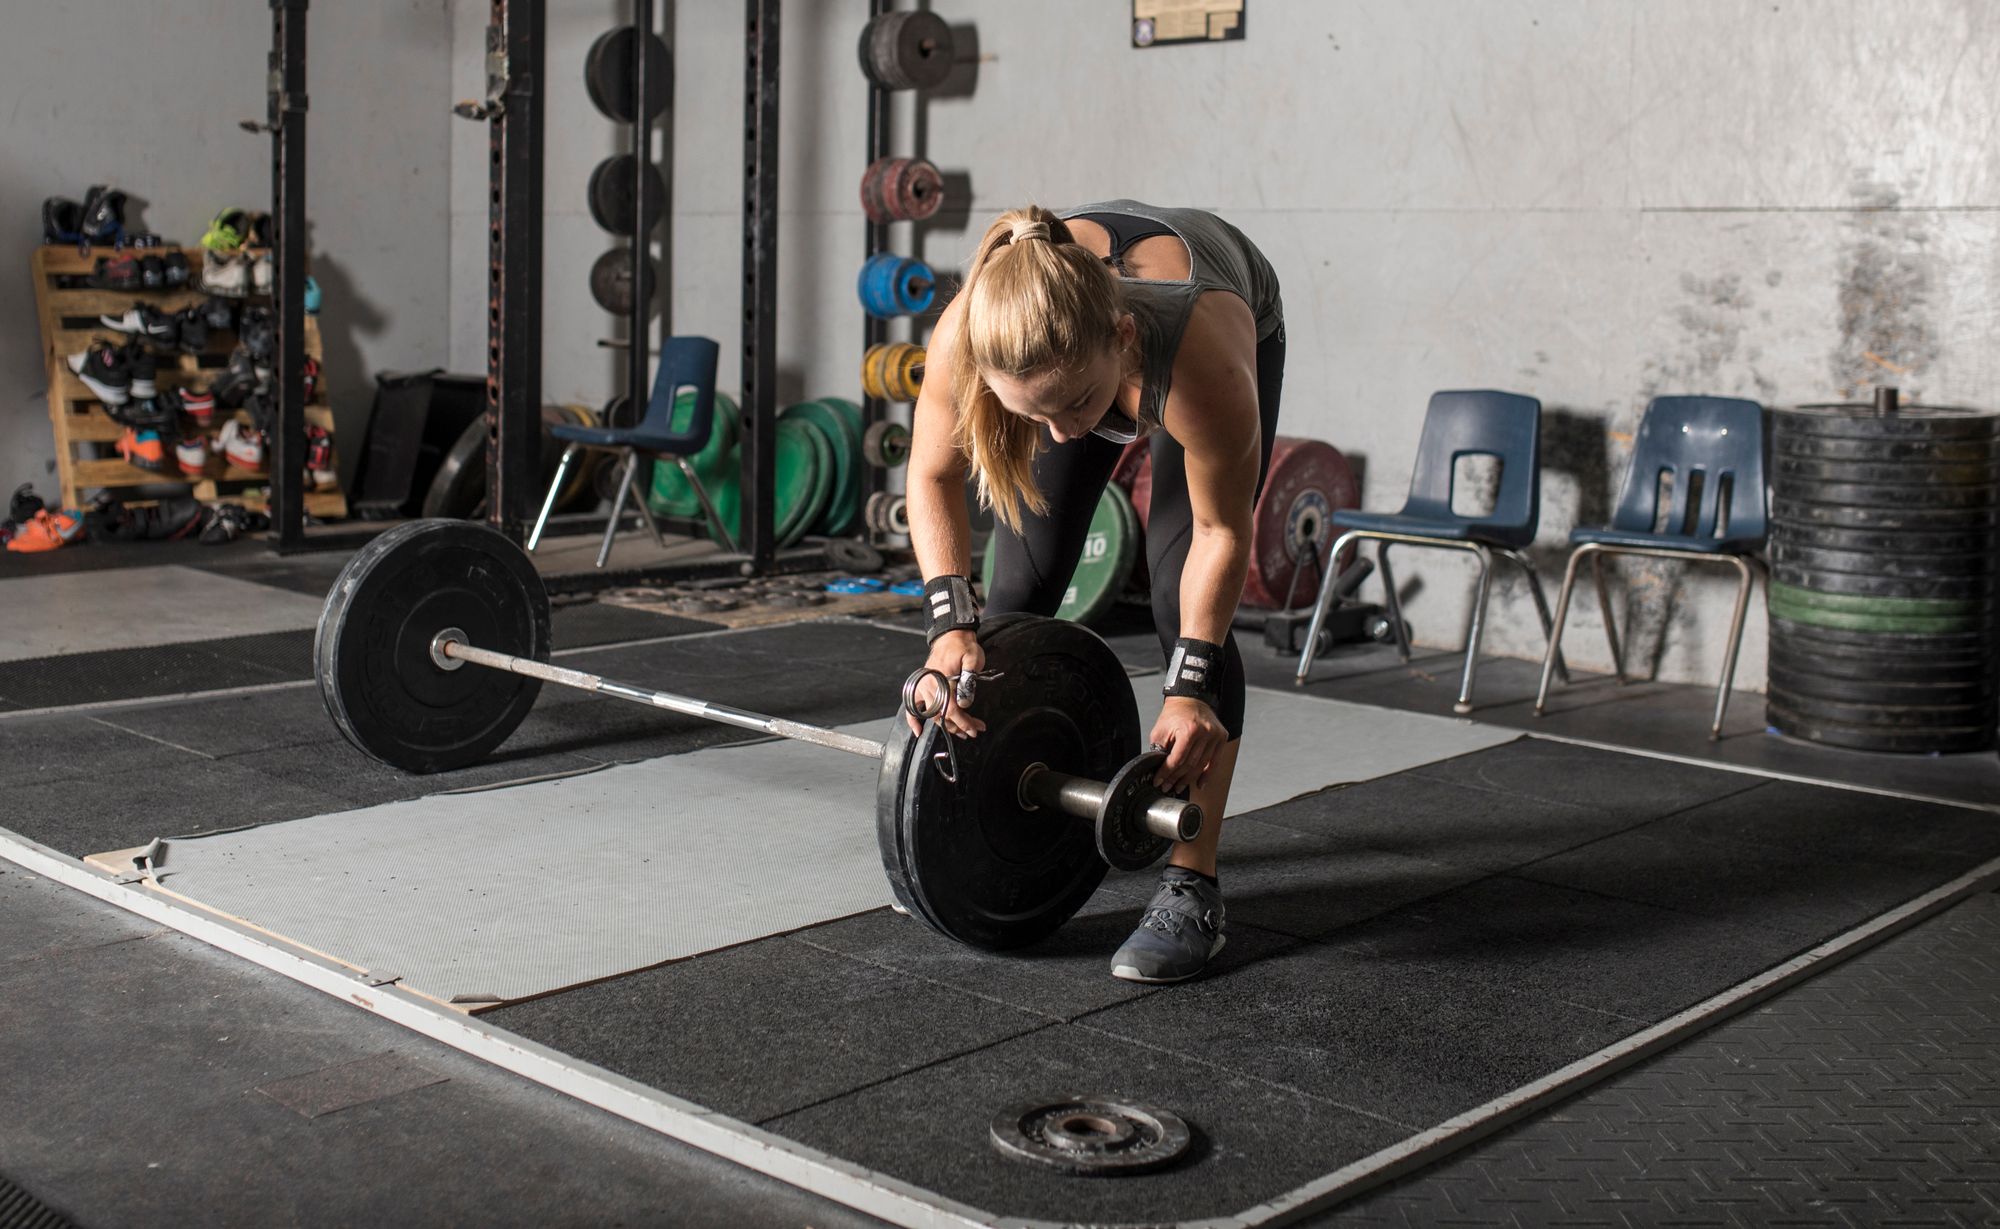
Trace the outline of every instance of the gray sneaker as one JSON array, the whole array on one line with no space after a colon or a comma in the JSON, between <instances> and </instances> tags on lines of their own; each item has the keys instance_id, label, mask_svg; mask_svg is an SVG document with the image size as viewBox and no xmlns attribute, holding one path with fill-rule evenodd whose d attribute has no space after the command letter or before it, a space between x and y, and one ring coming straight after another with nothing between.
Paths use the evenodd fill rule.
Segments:
<instances>
[{"instance_id":1,"label":"gray sneaker","mask_svg":"<svg viewBox=\"0 0 2000 1229\"><path fill-rule=\"evenodd\" d=\"M1112 976L1125 980L1148 983L1172 983L1195 977L1224 945L1224 907L1220 891L1194 872L1169 865L1137 929L1112 959Z\"/></svg>"}]
</instances>

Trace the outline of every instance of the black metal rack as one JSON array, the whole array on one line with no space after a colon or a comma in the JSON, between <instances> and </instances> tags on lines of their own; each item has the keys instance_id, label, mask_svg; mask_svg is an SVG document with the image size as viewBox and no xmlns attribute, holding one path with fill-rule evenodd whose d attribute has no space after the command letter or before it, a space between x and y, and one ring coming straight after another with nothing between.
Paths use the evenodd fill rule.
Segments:
<instances>
[{"instance_id":1,"label":"black metal rack","mask_svg":"<svg viewBox=\"0 0 2000 1229\"><path fill-rule=\"evenodd\" d=\"M748 554L751 567L759 573L768 570L775 556L773 494L776 415L776 311L780 0L746 0L746 47L741 359L743 428L740 547Z\"/></svg>"},{"instance_id":2,"label":"black metal rack","mask_svg":"<svg viewBox=\"0 0 2000 1229\"><path fill-rule=\"evenodd\" d=\"M868 89L867 126L867 151L864 169L889 154L891 125L891 92L874 83L871 78ZM864 260L888 246L889 224L867 219L865 223ZM864 339L862 351L864 357L869 348L888 341L888 321L864 312ZM871 465L866 467L866 499L888 490L888 473L886 469ZM871 426L886 419L888 406L883 399L864 395L863 408L866 423ZM869 21L890 12L892 0L869 0Z\"/></svg>"},{"instance_id":3,"label":"black metal rack","mask_svg":"<svg viewBox=\"0 0 2000 1229\"><path fill-rule=\"evenodd\" d=\"M303 379L304 341L306 93L306 16L309 0L270 0L273 22L273 45L268 57L269 83L266 124L272 140L272 210L276 229L273 273L276 399L270 455L270 538L279 553L295 552L304 546L303 472L306 464Z\"/></svg>"},{"instance_id":4,"label":"black metal rack","mask_svg":"<svg viewBox=\"0 0 2000 1229\"><path fill-rule=\"evenodd\" d=\"M543 79L546 18L545 0L492 0L487 40L489 147L488 324L487 426L489 434L489 521L516 542L521 541L539 499L540 451L539 407L541 382L544 131Z\"/></svg>"}]
</instances>

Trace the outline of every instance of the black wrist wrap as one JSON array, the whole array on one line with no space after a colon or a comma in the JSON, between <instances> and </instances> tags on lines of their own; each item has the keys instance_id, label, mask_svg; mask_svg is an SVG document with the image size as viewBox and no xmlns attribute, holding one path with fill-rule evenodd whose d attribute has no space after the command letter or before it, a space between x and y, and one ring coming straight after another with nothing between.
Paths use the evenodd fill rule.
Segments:
<instances>
[{"instance_id":1,"label":"black wrist wrap","mask_svg":"<svg viewBox=\"0 0 2000 1229\"><path fill-rule=\"evenodd\" d=\"M941 575L925 582L926 642L934 642L939 636L952 631L974 631L979 625L978 608L973 596L969 578L961 575Z\"/></svg>"},{"instance_id":2,"label":"black wrist wrap","mask_svg":"<svg viewBox=\"0 0 2000 1229\"><path fill-rule=\"evenodd\" d=\"M1197 698L1213 708L1218 704L1223 660L1222 646L1197 639L1182 637L1177 640L1168 664L1162 691L1164 696Z\"/></svg>"}]
</instances>

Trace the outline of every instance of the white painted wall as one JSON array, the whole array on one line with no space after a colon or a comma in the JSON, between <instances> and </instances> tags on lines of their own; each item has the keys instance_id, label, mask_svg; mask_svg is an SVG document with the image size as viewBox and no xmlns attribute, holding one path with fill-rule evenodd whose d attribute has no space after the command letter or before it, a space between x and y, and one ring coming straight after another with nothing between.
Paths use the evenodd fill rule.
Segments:
<instances>
[{"instance_id":1,"label":"white painted wall","mask_svg":"<svg viewBox=\"0 0 2000 1229\"><path fill-rule=\"evenodd\" d=\"M1115 194L1217 209L1264 247L1284 279L1291 335L1283 430L1328 439L1365 464L1367 507L1400 505L1427 396L1440 387L1499 387L1537 395L1546 406L1544 508L1537 554L1553 586L1568 528L1608 517L1639 411L1654 393L1712 391L1783 404L1866 395L1879 379L1929 400L1993 404L2000 363L1989 341L2000 306L2000 168L1991 137L2000 119L2000 8L1968 0L1860 0L1249 0L1248 39L1214 46L1130 49L1124 0L935 0L947 20L976 28L979 59L923 105L923 153L971 179L971 219L898 240L944 268L959 264L984 218L1027 199L1057 206ZM866 100L853 49L866 11L860 0L795 0L785 10L779 347L787 396L853 391L861 320L851 283L862 256L857 198ZM676 331L709 332L724 342L723 386L736 387L742 5L734 0L686 0L678 6L672 306ZM582 52L621 6L557 2L551 14L547 378L550 397L600 401L611 392L615 362L593 344L608 329L584 289L588 262L609 243L582 211L582 183L614 141L582 94ZM1635 659L1674 679L1712 678L1727 625L1727 585L1634 568ZM452 355L476 369L483 340L483 134L467 124L455 141ZM1466 614L1471 578L1456 556L1409 553L1400 568L1420 640L1454 644ZM1502 573L1489 647L1539 658L1541 637L1520 582ZM458 0L454 87L476 94L485 5ZM1593 600L1573 612L1569 655L1581 666L1607 666ZM1738 680L1758 686L1763 666L1762 619L1753 619ZM898 141L912 142L908 99Z\"/></svg>"},{"instance_id":2,"label":"white painted wall","mask_svg":"<svg viewBox=\"0 0 2000 1229\"><path fill-rule=\"evenodd\" d=\"M239 119L263 119L271 20L268 6L246 0L70 0L62 5L8 4L0 47L0 88L8 135L0 149L0 251L13 253L13 291L0 300L0 485L36 480L45 495L54 495L54 456L38 327L28 273L28 250L40 240L40 203L48 195L80 197L92 182L115 183L135 196L128 218L179 242L197 243L213 212L226 205L270 208L270 140L238 129ZM311 266L325 293L321 324L344 473L353 474L377 369L440 365L448 346L449 0L371 0L363 4L319 3L309 9L308 183Z\"/></svg>"}]
</instances>

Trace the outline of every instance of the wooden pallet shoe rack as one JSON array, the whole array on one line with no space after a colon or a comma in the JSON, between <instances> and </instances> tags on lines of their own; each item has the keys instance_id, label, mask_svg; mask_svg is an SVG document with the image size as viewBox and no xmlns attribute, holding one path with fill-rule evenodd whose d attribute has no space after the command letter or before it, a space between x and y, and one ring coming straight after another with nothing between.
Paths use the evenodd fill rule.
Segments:
<instances>
[{"instance_id":1,"label":"wooden pallet shoe rack","mask_svg":"<svg viewBox=\"0 0 2000 1229\"><path fill-rule=\"evenodd\" d=\"M64 507L80 507L82 493L102 489L117 496L122 489L181 483L203 502L232 501L262 511L268 500L269 474L232 467L211 450L207 471L198 477L185 476L172 466L172 439L168 439L169 469L155 474L127 463L112 450L123 430L66 362L70 355L84 350L95 338L130 340L100 323L100 316L119 316L140 301L172 313L209 297L198 285L171 290L89 288L85 281L106 249L83 251L68 245L43 245L33 250L32 269L48 377L48 398ZM211 331L206 349L198 354L158 352L158 388L206 388L225 367L238 339L235 333ZM321 368L313 398L305 407L306 422L332 432L333 420L327 400L327 380L317 319L305 319L304 350ZM306 491L305 512L321 519L340 519L348 513L344 494L337 488ZM231 416L250 424L248 412L219 409L205 432L211 442ZM198 283L203 260L202 248L179 248L189 263L191 281ZM252 295L237 305L270 305L268 295ZM144 254L164 256L173 248L150 248Z\"/></svg>"}]
</instances>

